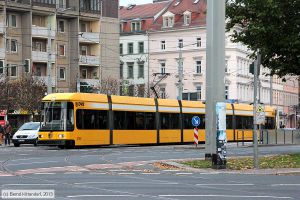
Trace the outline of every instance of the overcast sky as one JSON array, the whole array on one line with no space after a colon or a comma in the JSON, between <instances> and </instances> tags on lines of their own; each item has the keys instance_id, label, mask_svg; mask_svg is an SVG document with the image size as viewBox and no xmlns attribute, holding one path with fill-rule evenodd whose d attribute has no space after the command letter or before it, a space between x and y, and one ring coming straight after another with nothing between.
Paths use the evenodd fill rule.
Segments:
<instances>
[{"instance_id":1,"label":"overcast sky","mask_svg":"<svg viewBox=\"0 0 300 200\"><path fill-rule=\"evenodd\" d=\"M129 4L142 4L151 3L154 1L152 0L120 0L119 3L120 1L120 6L127 6Z\"/></svg>"}]
</instances>

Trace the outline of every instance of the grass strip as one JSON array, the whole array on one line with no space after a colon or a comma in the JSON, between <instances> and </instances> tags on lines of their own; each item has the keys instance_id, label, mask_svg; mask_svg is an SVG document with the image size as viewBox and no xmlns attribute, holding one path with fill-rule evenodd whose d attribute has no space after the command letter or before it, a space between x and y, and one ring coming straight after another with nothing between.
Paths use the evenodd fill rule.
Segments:
<instances>
[{"instance_id":1,"label":"grass strip","mask_svg":"<svg viewBox=\"0 0 300 200\"><path fill-rule=\"evenodd\" d=\"M262 169L283 168L300 168L300 154L289 154L285 155L263 156L259 157L259 168ZM227 169L236 170L254 169L253 168L253 157L243 157L239 158L233 158L227 159ZM195 160L191 161L182 162L183 165L184 164L194 168L211 168L211 161L209 160Z\"/></svg>"}]
</instances>

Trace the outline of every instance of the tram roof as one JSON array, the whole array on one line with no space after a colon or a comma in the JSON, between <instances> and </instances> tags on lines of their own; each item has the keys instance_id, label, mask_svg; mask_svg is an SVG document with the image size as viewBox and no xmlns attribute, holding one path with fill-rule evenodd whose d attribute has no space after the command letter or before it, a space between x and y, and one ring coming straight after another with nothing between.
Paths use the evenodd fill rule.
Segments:
<instances>
[{"instance_id":1,"label":"tram roof","mask_svg":"<svg viewBox=\"0 0 300 200\"><path fill-rule=\"evenodd\" d=\"M53 93L48 95L43 98L43 101L82 101L99 102L108 102L107 95L103 94L84 93Z\"/></svg>"}]
</instances>

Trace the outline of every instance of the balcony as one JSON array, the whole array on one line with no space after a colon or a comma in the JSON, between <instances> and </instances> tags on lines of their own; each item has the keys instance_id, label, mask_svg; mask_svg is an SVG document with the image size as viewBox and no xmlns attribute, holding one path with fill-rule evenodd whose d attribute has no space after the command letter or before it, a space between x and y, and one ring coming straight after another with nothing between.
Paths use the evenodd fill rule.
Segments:
<instances>
[{"instance_id":1,"label":"balcony","mask_svg":"<svg viewBox=\"0 0 300 200\"><path fill-rule=\"evenodd\" d=\"M46 27L32 26L32 36L35 37L39 37L48 38L48 28ZM51 38L54 38L55 36L55 31L51 30L50 33Z\"/></svg>"},{"instance_id":2,"label":"balcony","mask_svg":"<svg viewBox=\"0 0 300 200\"><path fill-rule=\"evenodd\" d=\"M79 42L90 43L99 43L100 41L100 35L99 33L87 32L80 32L79 35Z\"/></svg>"},{"instance_id":3,"label":"balcony","mask_svg":"<svg viewBox=\"0 0 300 200\"><path fill-rule=\"evenodd\" d=\"M32 61L35 62L48 62L48 52L34 51L32 51ZM51 52L51 62L55 62L55 53L53 52Z\"/></svg>"},{"instance_id":4,"label":"balcony","mask_svg":"<svg viewBox=\"0 0 300 200\"><path fill-rule=\"evenodd\" d=\"M48 84L48 76L34 76L34 78L36 78L41 81L43 81L47 86ZM55 87L55 77L51 77L51 86L54 87Z\"/></svg>"},{"instance_id":5,"label":"balcony","mask_svg":"<svg viewBox=\"0 0 300 200\"><path fill-rule=\"evenodd\" d=\"M100 57L98 56L88 56L80 55L79 60L80 65L90 65L99 66L100 64Z\"/></svg>"},{"instance_id":6,"label":"balcony","mask_svg":"<svg viewBox=\"0 0 300 200\"><path fill-rule=\"evenodd\" d=\"M36 0L32 0L32 5L35 6L48 7L52 8L56 8L56 4L51 2L52 1L46 1Z\"/></svg>"},{"instance_id":7,"label":"balcony","mask_svg":"<svg viewBox=\"0 0 300 200\"><path fill-rule=\"evenodd\" d=\"M30 5L30 0L7 0L7 3L10 4L10 3L13 4L25 4Z\"/></svg>"}]
</instances>

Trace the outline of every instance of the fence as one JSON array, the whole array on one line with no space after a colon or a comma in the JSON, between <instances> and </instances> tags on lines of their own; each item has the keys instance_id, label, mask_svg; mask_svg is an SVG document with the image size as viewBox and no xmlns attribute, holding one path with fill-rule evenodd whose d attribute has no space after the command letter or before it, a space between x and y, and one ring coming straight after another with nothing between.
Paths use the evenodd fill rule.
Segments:
<instances>
[{"instance_id":1,"label":"fence","mask_svg":"<svg viewBox=\"0 0 300 200\"><path fill-rule=\"evenodd\" d=\"M279 129L277 130L261 130L261 131L258 135L258 140L259 144L268 144L272 145L281 144L300 144L300 129L290 130ZM244 146L244 142L248 141L252 141L252 135L246 134L244 130L237 130L236 133L236 137L237 145L242 144L242 146Z\"/></svg>"}]
</instances>

